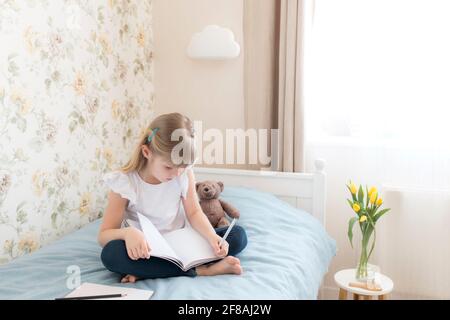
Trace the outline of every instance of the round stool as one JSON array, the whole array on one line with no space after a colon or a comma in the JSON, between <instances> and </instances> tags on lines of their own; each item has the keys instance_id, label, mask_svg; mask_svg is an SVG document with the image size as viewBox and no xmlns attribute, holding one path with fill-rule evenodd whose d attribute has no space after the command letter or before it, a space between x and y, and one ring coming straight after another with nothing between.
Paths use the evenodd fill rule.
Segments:
<instances>
[{"instance_id":1,"label":"round stool","mask_svg":"<svg viewBox=\"0 0 450 320\"><path fill-rule=\"evenodd\" d=\"M381 286L382 291L374 291L361 288L357 287L351 287L348 285L352 282L358 282L355 278L356 269L346 269L338 272L334 275L334 279L339 288L339 300L346 300L348 293L353 293L353 300L371 300L373 296L379 300L383 300L387 299L387 295L393 290L394 285L392 280L388 277L380 273L375 273L375 283Z\"/></svg>"}]
</instances>

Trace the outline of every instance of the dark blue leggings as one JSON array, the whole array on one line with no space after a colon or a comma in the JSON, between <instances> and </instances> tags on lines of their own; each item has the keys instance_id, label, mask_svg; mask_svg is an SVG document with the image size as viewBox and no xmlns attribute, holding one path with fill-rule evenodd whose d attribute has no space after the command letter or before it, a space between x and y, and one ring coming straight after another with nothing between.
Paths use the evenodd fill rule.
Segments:
<instances>
[{"instance_id":1,"label":"dark blue leggings","mask_svg":"<svg viewBox=\"0 0 450 320\"><path fill-rule=\"evenodd\" d=\"M150 259L143 259L133 260L128 256L124 240L112 240L106 244L101 253L101 259L105 267L112 272L118 273L122 276L129 274L133 275L141 279L145 279L162 278L180 276L188 276L193 277L197 275L194 267L185 272L172 262L156 257L150 257ZM243 250L247 244L247 236L245 230L239 226L234 226L227 238L229 245L228 255L234 256ZM228 227L215 228L216 233L220 236L224 235Z\"/></svg>"}]
</instances>

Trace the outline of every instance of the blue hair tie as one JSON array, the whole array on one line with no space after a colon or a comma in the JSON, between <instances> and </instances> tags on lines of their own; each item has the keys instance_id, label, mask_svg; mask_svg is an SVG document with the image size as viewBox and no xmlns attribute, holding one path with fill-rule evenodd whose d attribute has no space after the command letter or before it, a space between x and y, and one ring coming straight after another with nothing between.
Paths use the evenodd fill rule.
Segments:
<instances>
[{"instance_id":1,"label":"blue hair tie","mask_svg":"<svg viewBox=\"0 0 450 320\"><path fill-rule=\"evenodd\" d=\"M159 129L160 128L154 128L156 129L152 129L152 133L148 136L147 141L148 139L148 143L150 143L151 142L153 138L156 134Z\"/></svg>"}]
</instances>

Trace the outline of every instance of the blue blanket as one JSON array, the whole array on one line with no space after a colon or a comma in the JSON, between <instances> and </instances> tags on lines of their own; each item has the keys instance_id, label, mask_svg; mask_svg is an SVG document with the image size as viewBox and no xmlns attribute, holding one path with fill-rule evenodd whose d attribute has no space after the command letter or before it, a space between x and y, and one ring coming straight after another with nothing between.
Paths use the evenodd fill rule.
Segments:
<instances>
[{"instance_id":1,"label":"blue blanket","mask_svg":"<svg viewBox=\"0 0 450 320\"><path fill-rule=\"evenodd\" d=\"M242 213L238 224L246 229L248 237L248 247L238 255L244 270L243 275L223 275L211 277L182 277L148 280L141 280L134 284L120 284L118 275L112 273L105 269L100 260L101 249L96 241L100 220L94 221L81 229L60 239L31 254L19 258L0 267L0 299L51 299L65 295L71 291L66 285L70 280L71 265L81 270L81 282L90 282L155 290L152 299L316 299L321 282L336 251L336 243L327 233L319 221L306 212L299 210L270 194L243 187L230 187L225 189L221 197L235 206Z\"/></svg>"}]
</instances>

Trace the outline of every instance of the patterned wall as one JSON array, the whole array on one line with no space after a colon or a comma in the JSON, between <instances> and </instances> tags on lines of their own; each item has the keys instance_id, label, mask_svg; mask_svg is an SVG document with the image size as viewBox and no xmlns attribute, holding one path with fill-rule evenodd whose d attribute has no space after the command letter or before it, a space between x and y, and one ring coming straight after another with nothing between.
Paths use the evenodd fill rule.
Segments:
<instances>
[{"instance_id":1,"label":"patterned wall","mask_svg":"<svg viewBox=\"0 0 450 320\"><path fill-rule=\"evenodd\" d=\"M113 169L127 159L141 130L151 120L153 105L153 77L152 0L57 0L1 0L0 5L0 264L32 251L98 218L106 205L106 189L99 183L103 173Z\"/></svg>"}]
</instances>

